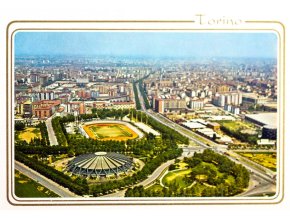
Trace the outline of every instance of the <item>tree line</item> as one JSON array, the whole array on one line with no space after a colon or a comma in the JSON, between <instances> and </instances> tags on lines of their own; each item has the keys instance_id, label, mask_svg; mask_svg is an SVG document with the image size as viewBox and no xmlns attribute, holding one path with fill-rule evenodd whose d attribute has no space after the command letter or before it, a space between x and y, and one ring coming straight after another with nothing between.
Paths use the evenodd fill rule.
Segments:
<instances>
[{"instance_id":1,"label":"tree line","mask_svg":"<svg viewBox=\"0 0 290 218\"><path fill-rule=\"evenodd\" d=\"M42 143L48 146L50 145L50 144L47 128L45 122L41 122L35 127L38 127L40 129L41 135L42 138L44 142Z\"/></svg>"},{"instance_id":2,"label":"tree line","mask_svg":"<svg viewBox=\"0 0 290 218\"><path fill-rule=\"evenodd\" d=\"M132 111L134 118L137 115L138 120L142 120L141 119L144 121L146 120L151 127L161 133L163 139L167 139L175 141L179 143L185 144L189 144L189 139L173 129L161 123L142 112L134 110Z\"/></svg>"},{"instance_id":3,"label":"tree line","mask_svg":"<svg viewBox=\"0 0 290 218\"><path fill-rule=\"evenodd\" d=\"M63 146L67 146L68 144L67 142L66 135L63 133L66 132L65 128L62 121L62 118L58 117L56 117L52 119L52 126L56 137L59 145Z\"/></svg>"},{"instance_id":4,"label":"tree line","mask_svg":"<svg viewBox=\"0 0 290 218\"><path fill-rule=\"evenodd\" d=\"M149 102L148 99L147 92L146 94L145 89L143 83L143 79L142 79L140 80L139 81L139 89L143 98L145 106L146 109L150 109L151 107Z\"/></svg>"},{"instance_id":5,"label":"tree line","mask_svg":"<svg viewBox=\"0 0 290 218\"><path fill-rule=\"evenodd\" d=\"M73 180L71 177L41 162L26 155L19 151L15 151L15 160L16 160L23 163L27 166L43 175L52 180L63 186L68 188L71 191L79 195L83 195L87 193L88 193L89 188L86 179L84 179L78 178Z\"/></svg>"},{"instance_id":6,"label":"tree line","mask_svg":"<svg viewBox=\"0 0 290 218\"><path fill-rule=\"evenodd\" d=\"M135 98L136 109L139 110L141 110L141 104L139 99L138 94L136 83L137 82L133 82L132 85L133 85L133 89Z\"/></svg>"}]
</instances>

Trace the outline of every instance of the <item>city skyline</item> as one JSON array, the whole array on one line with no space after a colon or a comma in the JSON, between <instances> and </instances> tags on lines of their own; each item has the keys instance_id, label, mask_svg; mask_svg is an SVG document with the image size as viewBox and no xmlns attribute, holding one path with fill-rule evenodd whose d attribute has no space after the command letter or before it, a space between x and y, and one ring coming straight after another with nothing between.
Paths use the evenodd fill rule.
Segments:
<instances>
[{"instance_id":1,"label":"city skyline","mask_svg":"<svg viewBox=\"0 0 290 218\"><path fill-rule=\"evenodd\" d=\"M254 58L275 58L277 55L277 36L273 33L251 33L247 32L239 33L194 32L18 32L15 36L15 45L14 50L16 56L27 55L73 55L120 56L143 57L174 57L178 58L187 57L205 58L216 57L226 57L241 58L245 57Z\"/></svg>"}]
</instances>

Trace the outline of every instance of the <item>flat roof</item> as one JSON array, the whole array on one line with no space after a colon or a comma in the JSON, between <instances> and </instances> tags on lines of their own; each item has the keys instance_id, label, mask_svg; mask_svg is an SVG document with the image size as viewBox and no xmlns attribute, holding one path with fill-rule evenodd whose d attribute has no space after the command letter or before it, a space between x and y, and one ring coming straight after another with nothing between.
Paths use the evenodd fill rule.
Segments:
<instances>
[{"instance_id":1,"label":"flat roof","mask_svg":"<svg viewBox=\"0 0 290 218\"><path fill-rule=\"evenodd\" d=\"M277 127L277 114L276 112L274 113L262 113L254 114L250 114L244 115L247 117L265 125L268 125Z\"/></svg>"},{"instance_id":2,"label":"flat roof","mask_svg":"<svg viewBox=\"0 0 290 218\"><path fill-rule=\"evenodd\" d=\"M191 129L194 129L205 128L206 126L200 123L196 122L183 122L182 124L187 127Z\"/></svg>"}]
</instances>

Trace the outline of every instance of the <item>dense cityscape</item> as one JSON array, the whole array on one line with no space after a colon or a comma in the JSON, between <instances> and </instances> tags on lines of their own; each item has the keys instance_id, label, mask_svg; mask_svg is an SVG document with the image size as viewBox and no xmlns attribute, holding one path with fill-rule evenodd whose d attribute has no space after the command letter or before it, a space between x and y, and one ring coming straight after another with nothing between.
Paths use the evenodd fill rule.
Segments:
<instances>
[{"instance_id":1,"label":"dense cityscape","mask_svg":"<svg viewBox=\"0 0 290 218\"><path fill-rule=\"evenodd\" d=\"M41 195L52 197L100 196L111 197L155 197L270 196L276 193L277 147L277 67L275 58L188 58L108 57L64 56L18 56L15 61L15 106L14 110L15 122L16 195L27 198L33 191L25 194L19 179L26 180L37 188ZM34 172L31 178L26 177L27 171ZM61 187L52 185L52 181L56 182ZM46 176L44 180L39 177L40 174Z\"/></svg>"},{"instance_id":2,"label":"dense cityscape","mask_svg":"<svg viewBox=\"0 0 290 218\"><path fill-rule=\"evenodd\" d=\"M277 36L271 33L246 33L157 32L97 32L20 32L15 35L15 54L13 64L14 74L14 105L13 109L14 129L13 137L14 141L14 195L18 198L41 197L60 198L90 198L159 197L181 197L192 200L203 198L216 197L249 199L253 197L272 198L279 194L280 150L279 125L280 100L278 83L277 48Z\"/></svg>"}]
</instances>

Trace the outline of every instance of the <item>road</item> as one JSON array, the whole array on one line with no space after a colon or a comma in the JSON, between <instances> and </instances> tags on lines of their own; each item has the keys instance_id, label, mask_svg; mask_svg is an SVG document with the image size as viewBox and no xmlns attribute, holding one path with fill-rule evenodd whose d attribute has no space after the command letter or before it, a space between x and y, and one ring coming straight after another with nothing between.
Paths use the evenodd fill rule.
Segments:
<instances>
[{"instance_id":1,"label":"road","mask_svg":"<svg viewBox=\"0 0 290 218\"><path fill-rule=\"evenodd\" d=\"M175 160L170 160L160 166L145 180L133 186L143 186L145 187L154 182L164 170L172 164L173 164Z\"/></svg>"},{"instance_id":2,"label":"road","mask_svg":"<svg viewBox=\"0 0 290 218\"><path fill-rule=\"evenodd\" d=\"M264 180L260 177L256 176L255 174L251 174L251 177L249 186L246 191L236 196L239 197L247 197L255 195L261 195L267 193L275 193L276 191L276 185L274 185Z\"/></svg>"},{"instance_id":3,"label":"road","mask_svg":"<svg viewBox=\"0 0 290 218\"><path fill-rule=\"evenodd\" d=\"M50 144L51 145L58 145L57 139L56 137L53 129L51 119L52 121L52 117L48 118L45 122L47 127L48 133Z\"/></svg>"},{"instance_id":4,"label":"road","mask_svg":"<svg viewBox=\"0 0 290 218\"><path fill-rule=\"evenodd\" d=\"M149 185L155 181L160 175L169 165L173 164L175 160L173 159L174 160L170 160L164 163L155 170L148 178L137 184L131 187L141 186L143 186L145 187ZM125 195L126 189L119 191L115 193L113 193L106 195L105 195L101 197L124 197Z\"/></svg>"},{"instance_id":5,"label":"road","mask_svg":"<svg viewBox=\"0 0 290 218\"><path fill-rule=\"evenodd\" d=\"M15 161L15 169L19 171L30 178L42 185L61 197L77 197L77 195L71 192L67 189L63 187L51 180L47 178L35 171L31 169L25 165L17 161Z\"/></svg>"}]
</instances>

